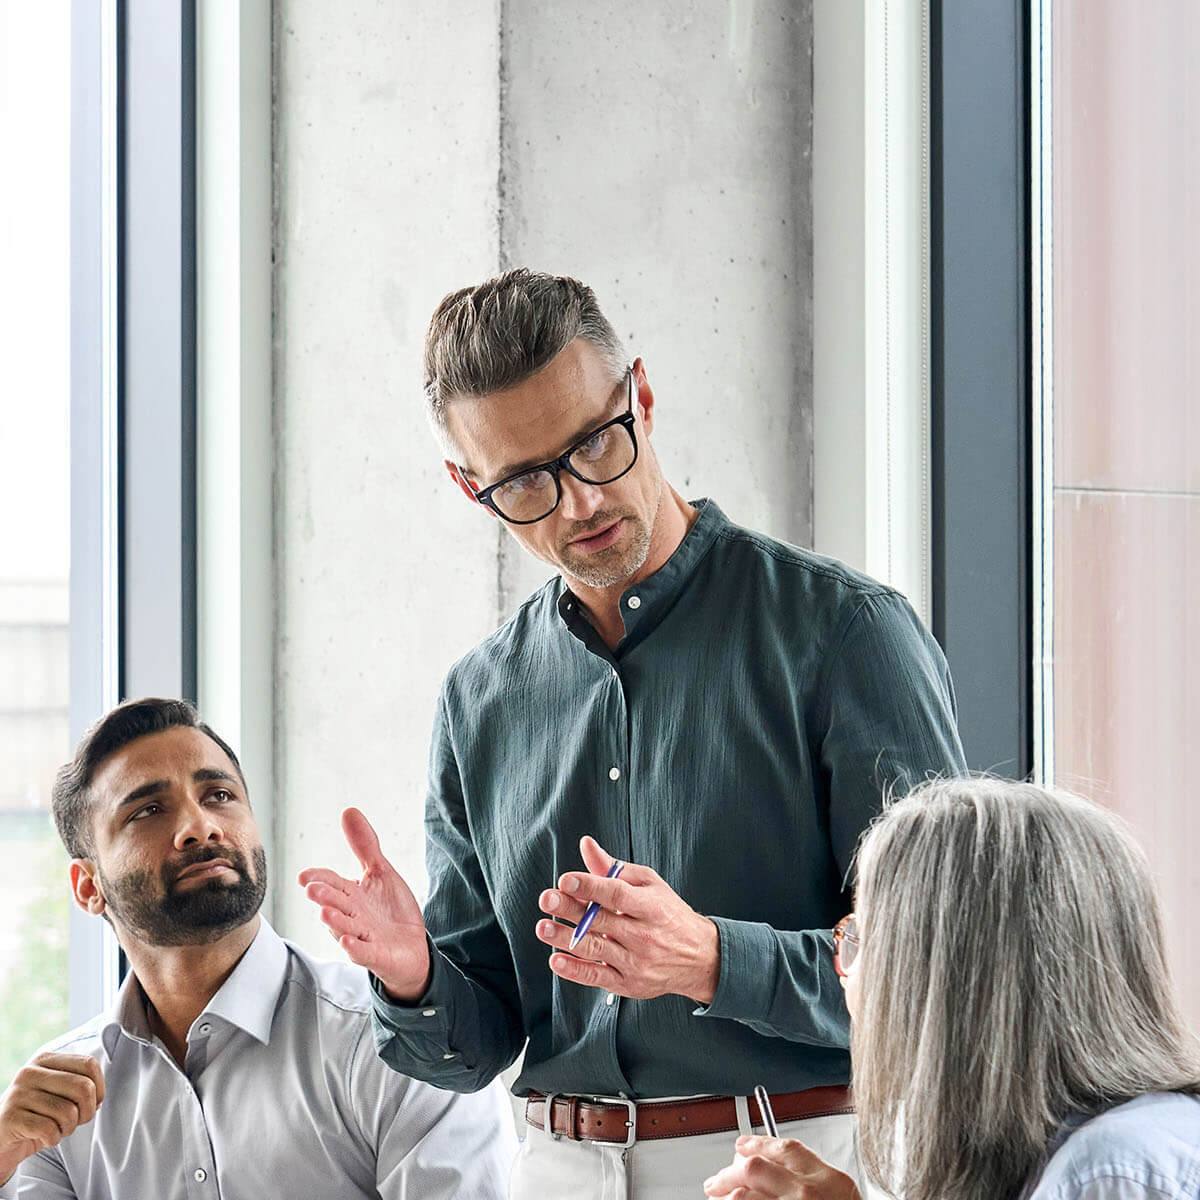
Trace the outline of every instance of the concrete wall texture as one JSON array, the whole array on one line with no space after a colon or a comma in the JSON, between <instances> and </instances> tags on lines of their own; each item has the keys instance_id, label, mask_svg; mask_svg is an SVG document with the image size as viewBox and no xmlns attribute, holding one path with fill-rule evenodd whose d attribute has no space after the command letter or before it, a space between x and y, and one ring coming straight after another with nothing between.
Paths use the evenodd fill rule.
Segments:
<instances>
[{"instance_id":1,"label":"concrete wall texture","mask_svg":"<svg viewBox=\"0 0 1200 1200\"><path fill-rule=\"evenodd\" d=\"M341 807L357 803L376 823L387 851L421 896L424 888L422 807L428 734L440 679L453 660L496 626L546 576L485 513L471 511L445 476L420 407L420 351L427 318L443 293L516 264L573 274L589 282L633 355L643 356L656 394L655 446L669 479L688 496L712 495L733 518L801 544L810 541L812 520L811 7L809 0L729 0L724 5L618 0L599 8L523 0L277 2L275 6L276 321L276 918L282 932L324 953L330 944L292 880L299 867L317 863L354 870L337 828Z\"/></svg>"}]
</instances>

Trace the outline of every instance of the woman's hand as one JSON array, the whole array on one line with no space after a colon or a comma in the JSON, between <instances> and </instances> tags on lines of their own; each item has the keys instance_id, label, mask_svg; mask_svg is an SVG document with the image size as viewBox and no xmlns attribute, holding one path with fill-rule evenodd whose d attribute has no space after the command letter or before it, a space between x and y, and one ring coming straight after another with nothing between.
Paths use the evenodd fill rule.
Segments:
<instances>
[{"instance_id":1,"label":"woman's hand","mask_svg":"<svg viewBox=\"0 0 1200 1200\"><path fill-rule=\"evenodd\" d=\"M704 1182L704 1194L729 1200L862 1200L853 1179L829 1166L798 1140L744 1135L737 1140L733 1163Z\"/></svg>"}]
</instances>

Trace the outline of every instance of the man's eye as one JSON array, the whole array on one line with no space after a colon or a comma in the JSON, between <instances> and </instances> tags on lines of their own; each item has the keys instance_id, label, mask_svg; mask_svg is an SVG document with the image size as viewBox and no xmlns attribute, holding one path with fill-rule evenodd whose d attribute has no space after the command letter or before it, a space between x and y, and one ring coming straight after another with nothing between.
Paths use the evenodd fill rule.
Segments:
<instances>
[{"instance_id":1,"label":"man's eye","mask_svg":"<svg viewBox=\"0 0 1200 1200\"><path fill-rule=\"evenodd\" d=\"M156 803L151 803L140 808L131 814L130 820L137 820L147 816L154 815L162 810L160 805Z\"/></svg>"},{"instance_id":2,"label":"man's eye","mask_svg":"<svg viewBox=\"0 0 1200 1200\"><path fill-rule=\"evenodd\" d=\"M529 472L507 482L503 485L502 490L511 495L516 495L543 490L552 484L552 476L550 472L542 470Z\"/></svg>"},{"instance_id":3,"label":"man's eye","mask_svg":"<svg viewBox=\"0 0 1200 1200\"><path fill-rule=\"evenodd\" d=\"M209 799L223 803L235 800L235 795L226 789L218 789L209 794Z\"/></svg>"},{"instance_id":4,"label":"man's eye","mask_svg":"<svg viewBox=\"0 0 1200 1200\"><path fill-rule=\"evenodd\" d=\"M612 433L611 429L605 429L594 434L585 442L577 448L576 453L590 460L600 459L606 452L610 442Z\"/></svg>"}]
</instances>

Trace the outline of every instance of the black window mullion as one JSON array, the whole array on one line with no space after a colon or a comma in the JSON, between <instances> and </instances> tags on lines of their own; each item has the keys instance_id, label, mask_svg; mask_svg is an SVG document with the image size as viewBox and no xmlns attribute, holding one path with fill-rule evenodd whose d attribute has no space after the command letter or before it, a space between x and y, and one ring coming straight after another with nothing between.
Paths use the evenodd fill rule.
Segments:
<instances>
[{"instance_id":1,"label":"black window mullion","mask_svg":"<svg viewBox=\"0 0 1200 1200\"><path fill-rule=\"evenodd\" d=\"M1030 390L1029 365L1030 309L1029 141L1030 51L1027 5L1019 0L931 0L931 278L933 627L951 665L958 697L960 726L969 765L1015 777L1032 768L1031 667Z\"/></svg>"}]
</instances>

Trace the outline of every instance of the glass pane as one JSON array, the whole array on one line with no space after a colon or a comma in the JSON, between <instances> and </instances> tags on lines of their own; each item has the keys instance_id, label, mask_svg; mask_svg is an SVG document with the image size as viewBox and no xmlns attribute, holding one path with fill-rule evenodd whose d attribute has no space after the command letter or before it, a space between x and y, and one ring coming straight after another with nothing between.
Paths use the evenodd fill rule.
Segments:
<instances>
[{"instance_id":1,"label":"glass pane","mask_svg":"<svg viewBox=\"0 0 1200 1200\"><path fill-rule=\"evenodd\" d=\"M1191 1020L1200 1024L1200 945L1191 929L1200 900L1200 818L1196 818L1189 755L1200 732L1200 627L1194 609L1200 590L1200 294L1200 70L1200 6L1193 0L1056 0L1052 9L1054 448L1053 510L1054 762L1057 782L1090 793L1128 817L1152 858L1168 910L1172 962Z\"/></svg>"},{"instance_id":2,"label":"glass pane","mask_svg":"<svg viewBox=\"0 0 1200 1200\"><path fill-rule=\"evenodd\" d=\"M0 1089L40 1044L68 1028L67 979L68 889L65 857L48 814L54 769L68 757L69 397L69 3L0 4L0 155L6 182L0 192L0 508L0 734L0 942Z\"/></svg>"}]
</instances>

